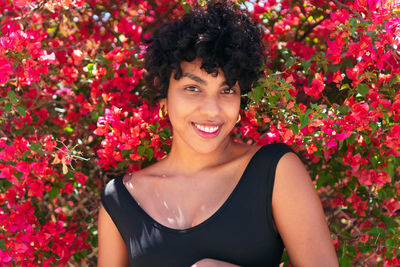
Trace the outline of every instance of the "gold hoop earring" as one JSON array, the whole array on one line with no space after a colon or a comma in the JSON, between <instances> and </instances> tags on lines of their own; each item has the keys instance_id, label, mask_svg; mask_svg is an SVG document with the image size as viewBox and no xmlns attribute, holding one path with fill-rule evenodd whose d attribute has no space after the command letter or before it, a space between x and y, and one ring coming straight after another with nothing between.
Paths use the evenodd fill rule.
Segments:
<instances>
[{"instance_id":1,"label":"gold hoop earring","mask_svg":"<svg viewBox=\"0 0 400 267\"><path fill-rule=\"evenodd\" d=\"M160 107L159 111L159 115L158 113L160 119L165 119L167 114L167 111L164 115L164 113L162 109L162 107Z\"/></svg>"},{"instance_id":2,"label":"gold hoop earring","mask_svg":"<svg viewBox=\"0 0 400 267\"><path fill-rule=\"evenodd\" d=\"M241 116L240 113L236 122L236 124L240 122L241 120Z\"/></svg>"}]
</instances>

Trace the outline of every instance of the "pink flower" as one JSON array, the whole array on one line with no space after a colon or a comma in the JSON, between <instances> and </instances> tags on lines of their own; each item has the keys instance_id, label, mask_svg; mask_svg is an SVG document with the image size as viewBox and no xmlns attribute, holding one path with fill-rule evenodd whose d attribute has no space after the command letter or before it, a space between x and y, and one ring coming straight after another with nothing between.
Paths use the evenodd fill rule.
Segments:
<instances>
[{"instance_id":1,"label":"pink flower","mask_svg":"<svg viewBox=\"0 0 400 267\"><path fill-rule=\"evenodd\" d=\"M39 198L41 198L43 195L44 189L44 185L42 181L37 179L30 179L28 182L28 188L29 188L28 192L28 196L35 196Z\"/></svg>"},{"instance_id":2,"label":"pink flower","mask_svg":"<svg viewBox=\"0 0 400 267\"><path fill-rule=\"evenodd\" d=\"M333 75L332 80L333 78L333 82L338 83L344 79L343 75L339 69L338 71L336 71Z\"/></svg>"},{"instance_id":3,"label":"pink flower","mask_svg":"<svg viewBox=\"0 0 400 267\"><path fill-rule=\"evenodd\" d=\"M396 124L392 125L390 132L386 137L385 144L392 149L398 151L400 150L400 126L399 124Z\"/></svg>"},{"instance_id":4,"label":"pink flower","mask_svg":"<svg viewBox=\"0 0 400 267\"><path fill-rule=\"evenodd\" d=\"M370 170L368 170L364 168L363 167L361 171L358 175L358 180L360 185L372 185L372 176Z\"/></svg>"},{"instance_id":5,"label":"pink flower","mask_svg":"<svg viewBox=\"0 0 400 267\"><path fill-rule=\"evenodd\" d=\"M325 86L325 85L322 73L321 72L319 73L315 73L315 75L311 85L311 87L304 86L304 92L308 95L314 97L319 97L322 91L324 90Z\"/></svg>"},{"instance_id":6,"label":"pink flower","mask_svg":"<svg viewBox=\"0 0 400 267\"><path fill-rule=\"evenodd\" d=\"M6 83L9 78L9 76L13 73L13 69L9 62L8 62L6 58L4 58L0 57L0 85Z\"/></svg>"},{"instance_id":7,"label":"pink flower","mask_svg":"<svg viewBox=\"0 0 400 267\"><path fill-rule=\"evenodd\" d=\"M0 250L0 262L7 263L11 261L12 259L7 251L4 251Z\"/></svg>"},{"instance_id":8,"label":"pink flower","mask_svg":"<svg viewBox=\"0 0 400 267\"><path fill-rule=\"evenodd\" d=\"M340 63L342 53L342 49L345 42L343 37L339 36L334 40L333 41L327 40L328 47L326 53L327 58L332 61L332 64L336 64Z\"/></svg>"}]
</instances>

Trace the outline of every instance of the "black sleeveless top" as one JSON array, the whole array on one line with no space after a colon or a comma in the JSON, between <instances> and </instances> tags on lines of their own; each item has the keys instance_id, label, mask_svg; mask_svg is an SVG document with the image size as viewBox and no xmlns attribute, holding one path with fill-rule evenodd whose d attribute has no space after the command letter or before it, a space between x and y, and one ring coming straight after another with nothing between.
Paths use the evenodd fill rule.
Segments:
<instances>
[{"instance_id":1,"label":"black sleeveless top","mask_svg":"<svg viewBox=\"0 0 400 267\"><path fill-rule=\"evenodd\" d=\"M196 226L182 230L169 228L159 223L149 216L138 204L123 184L121 177L110 180L101 195L102 204L116 225L127 247L130 265L136 267L143 266L147 267L158 266L187 267L204 258L210 258L228 262L241 266L279 266L284 246L280 236L273 227L271 203L276 167L279 160L286 152L295 152L282 142L263 146L253 155L237 185L222 206L210 217Z\"/></svg>"}]
</instances>

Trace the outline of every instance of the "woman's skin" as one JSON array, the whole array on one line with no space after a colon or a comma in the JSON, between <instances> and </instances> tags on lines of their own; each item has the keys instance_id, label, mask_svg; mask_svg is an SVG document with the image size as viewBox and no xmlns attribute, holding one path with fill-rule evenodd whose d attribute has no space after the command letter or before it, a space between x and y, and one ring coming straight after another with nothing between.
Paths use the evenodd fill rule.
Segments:
<instances>
[{"instance_id":1,"label":"woman's skin","mask_svg":"<svg viewBox=\"0 0 400 267\"><path fill-rule=\"evenodd\" d=\"M230 89L225 83L225 77L221 70L216 77L200 69L200 60L182 63L183 78L176 80L171 76L167 98L159 102L167 111L173 130L173 141L170 153L166 158L146 168L124 177L124 184L135 199L150 216L164 226L175 229L185 229L197 225L206 220L219 209L234 189L251 158L260 147L234 143L229 135L237 121L240 105L240 88L236 85ZM276 230L280 233L292 263L295 266L338 266L337 259L320 201L313 184L304 166L295 153L287 153L280 160L277 166L272 199L273 214ZM100 206L98 225L99 251L98 256L98 266L128 266L128 256L122 237L104 207ZM238 266L214 259L202 259L191 266L196 267ZM194 125L218 127L218 134L204 136Z\"/></svg>"}]
</instances>

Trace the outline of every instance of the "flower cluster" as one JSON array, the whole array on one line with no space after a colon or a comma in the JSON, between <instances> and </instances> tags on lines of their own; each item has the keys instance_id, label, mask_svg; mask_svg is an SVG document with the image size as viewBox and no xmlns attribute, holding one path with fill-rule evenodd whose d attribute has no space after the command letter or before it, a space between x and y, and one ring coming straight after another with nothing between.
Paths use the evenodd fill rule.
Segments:
<instances>
[{"instance_id":1,"label":"flower cluster","mask_svg":"<svg viewBox=\"0 0 400 267\"><path fill-rule=\"evenodd\" d=\"M305 159L328 214L327 216L341 264L370 264L381 262L388 266L400 264L398 215L400 211L400 200L398 196L400 169L400 151L399 142L400 132L399 107L400 63L399 38L400 28L399 11L400 3L391 1L353 1L343 2L335 0L330 2L320 1L305 1L303 6L289 5L289 1L256 1L253 14L266 28L267 53L271 59L266 70L266 79L262 80L249 96L254 102L251 109L243 111L246 115L238 132L242 139L260 144L282 141L292 145Z\"/></svg>"},{"instance_id":2,"label":"flower cluster","mask_svg":"<svg viewBox=\"0 0 400 267\"><path fill-rule=\"evenodd\" d=\"M199 1L99 1L65 1L20 0L3 2L0 8L0 266L63 266L68 263L95 265L97 240L96 216L99 203L99 195L108 177L128 171L135 171L164 157L169 151L171 143L171 128L167 121L158 117L159 106L152 107L140 94L144 87L143 52L146 48L143 42L160 23L181 15ZM243 106L241 123L232 134L237 141L262 145L274 142L284 142L292 146L306 163L322 201L340 262L343 266L360 265L374 265L393 266L400 265L400 232L398 216L400 209L400 56L400 5L398 1L380 0L357 1L325 0L296 1L256 0L252 1L237 1L263 29L268 59L264 75L247 95L251 105Z\"/></svg>"}]
</instances>

